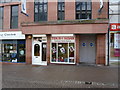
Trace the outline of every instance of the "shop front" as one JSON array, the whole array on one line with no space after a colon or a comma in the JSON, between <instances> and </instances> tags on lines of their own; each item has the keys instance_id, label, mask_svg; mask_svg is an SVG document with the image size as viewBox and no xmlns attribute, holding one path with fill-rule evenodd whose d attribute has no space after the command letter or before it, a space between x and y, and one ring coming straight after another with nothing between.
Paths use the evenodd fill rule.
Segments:
<instances>
[{"instance_id":1,"label":"shop front","mask_svg":"<svg viewBox=\"0 0 120 90\"><path fill-rule=\"evenodd\" d=\"M32 46L32 65L47 65L46 56L46 52L47 48L46 43L47 43L47 39L46 35L33 35Z\"/></svg>"},{"instance_id":2,"label":"shop front","mask_svg":"<svg viewBox=\"0 0 120 90\"><path fill-rule=\"evenodd\" d=\"M110 61L118 61L120 57L120 24L111 24L110 35Z\"/></svg>"},{"instance_id":3,"label":"shop front","mask_svg":"<svg viewBox=\"0 0 120 90\"><path fill-rule=\"evenodd\" d=\"M75 64L76 63L75 54L75 38L73 34L69 35L65 34L67 35L62 35L58 34L60 35L52 35L51 40L51 57L50 61L51 63L66 64Z\"/></svg>"},{"instance_id":4,"label":"shop front","mask_svg":"<svg viewBox=\"0 0 120 90\"><path fill-rule=\"evenodd\" d=\"M20 63L25 63L25 35L24 35L20 32L1 32L0 35L0 61L3 62Z\"/></svg>"}]
</instances>

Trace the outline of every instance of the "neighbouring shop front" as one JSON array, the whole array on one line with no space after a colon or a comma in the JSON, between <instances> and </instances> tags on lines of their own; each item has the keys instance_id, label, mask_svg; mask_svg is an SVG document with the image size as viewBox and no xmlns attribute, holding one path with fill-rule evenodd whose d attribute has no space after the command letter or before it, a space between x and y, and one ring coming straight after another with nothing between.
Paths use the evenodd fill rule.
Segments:
<instances>
[{"instance_id":1,"label":"neighbouring shop front","mask_svg":"<svg viewBox=\"0 0 120 90\"><path fill-rule=\"evenodd\" d=\"M1 32L0 35L0 61L3 62L20 63L25 63L25 35L24 35L20 32Z\"/></svg>"},{"instance_id":2,"label":"neighbouring shop front","mask_svg":"<svg viewBox=\"0 0 120 90\"><path fill-rule=\"evenodd\" d=\"M110 61L118 61L120 57L120 24L111 24L110 35Z\"/></svg>"},{"instance_id":3,"label":"neighbouring shop front","mask_svg":"<svg viewBox=\"0 0 120 90\"><path fill-rule=\"evenodd\" d=\"M51 40L51 58L50 62L53 63L68 64L75 64L75 60L76 62L75 57L75 38L73 34L69 35L52 35Z\"/></svg>"}]
</instances>

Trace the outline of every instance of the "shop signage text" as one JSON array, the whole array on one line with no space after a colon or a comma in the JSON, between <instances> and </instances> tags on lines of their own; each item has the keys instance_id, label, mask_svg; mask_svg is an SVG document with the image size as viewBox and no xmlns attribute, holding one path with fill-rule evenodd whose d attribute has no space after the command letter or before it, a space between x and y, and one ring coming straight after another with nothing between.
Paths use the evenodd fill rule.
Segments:
<instances>
[{"instance_id":1,"label":"shop signage text","mask_svg":"<svg viewBox=\"0 0 120 90\"><path fill-rule=\"evenodd\" d=\"M52 42L65 43L71 42L75 42L75 38L73 37L52 37Z\"/></svg>"},{"instance_id":2,"label":"shop signage text","mask_svg":"<svg viewBox=\"0 0 120 90\"><path fill-rule=\"evenodd\" d=\"M19 32L0 32L0 39L25 39L25 35L23 35L21 31Z\"/></svg>"},{"instance_id":3,"label":"shop signage text","mask_svg":"<svg viewBox=\"0 0 120 90\"><path fill-rule=\"evenodd\" d=\"M120 31L120 23L113 23L115 24L110 24L110 31Z\"/></svg>"}]
</instances>

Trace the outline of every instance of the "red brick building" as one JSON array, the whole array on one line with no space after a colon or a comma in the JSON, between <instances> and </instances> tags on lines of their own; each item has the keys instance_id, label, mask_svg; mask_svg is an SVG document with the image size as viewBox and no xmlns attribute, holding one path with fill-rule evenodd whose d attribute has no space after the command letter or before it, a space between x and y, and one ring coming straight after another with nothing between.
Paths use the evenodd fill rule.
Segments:
<instances>
[{"instance_id":1,"label":"red brick building","mask_svg":"<svg viewBox=\"0 0 120 90\"><path fill-rule=\"evenodd\" d=\"M2 39L0 36L1 42L2 42L0 47L1 47L0 51L1 55L2 58L0 58L2 62L25 62L26 64L41 65L46 65L51 63L60 64L76 64L80 63L97 64L102 64L106 65L107 64L106 53L106 48L108 25L108 2L104 2L103 4L104 6L100 14L99 13L98 11L100 7L100 2L92 2L92 0L87 0L87 2L79 2L82 0L71 0L71 2L67 0L62 0L62 2L58 2L58 0L55 0L52 2L48 0L48 3L46 0L42 0L39 2L32 0L33 2L28 1L26 5L28 17L21 12L21 4L22 3L18 2L0 3L1 12L3 13L3 16L1 20L2 22L1 36L4 35ZM13 34L13 38L9 38L12 36ZM4 58L7 57L9 58Z\"/></svg>"}]
</instances>

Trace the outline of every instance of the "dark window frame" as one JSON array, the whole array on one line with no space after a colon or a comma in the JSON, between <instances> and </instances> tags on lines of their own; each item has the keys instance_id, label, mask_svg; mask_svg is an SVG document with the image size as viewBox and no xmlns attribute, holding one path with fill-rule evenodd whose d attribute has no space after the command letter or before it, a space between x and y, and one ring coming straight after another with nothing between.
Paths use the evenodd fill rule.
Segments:
<instances>
[{"instance_id":1,"label":"dark window frame","mask_svg":"<svg viewBox=\"0 0 120 90\"><path fill-rule=\"evenodd\" d=\"M18 27L18 19L19 13L18 15L19 11L19 6L17 5L12 5L11 7L11 12L10 25L10 29L17 29ZM12 10L13 11L15 10L12 9L13 7L17 7L17 16L15 16L13 16ZM13 24L13 20L12 22L13 18L14 17L14 18L17 17L17 25L16 28Z\"/></svg>"},{"instance_id":2,"label":"dark window frame","mask_svg":"<svg viewBox=\"0 0 120 90\"><path fill-rule=\"evenodd\" d=\"M81 2L76 0L75 4L75 8L76 14L75 13L76 19L80 20L79 19L92 19L92 3L91 1L88 1L84 2L85 4L85 10L82 10L82 8L83 2ZM77 11L77 3L79 3L80 7L79 11L78 9ZM91 9L89 11L87 7L88 7L88 2L89 2L90 6ZM90 15L89 18L87 18L87 15ZM79 15L79 17L76 16ZM83 16L84 18L81 17ZM83 13L84 15L82 15ZM85 16L86 17L84 17L84 16Z\"/></svg>"},{"instance_id":3,"label":"dark window frame","mask_svg":"<svg viewBox=\"0 0 120 90\"><path fill-rule=\"evenodd\" d=\"M4 21L4 7L2 6L0 7L2 10L2 15L1 13L2 18L1 16L0 18L2 22L1 21L2 27L0 29L1 31L3 29Z\"/></svg>"},{"instance_id":4,"label":"dark window frame","mask_svg":"<svg viewBox=\"0 0 120 90\"><path fill-rule=\"evenodd\" d=\"M48 1L44 2L46 0L42 0L42 2L35 2L38 0L34 1L34 21L36 22L43 21L47 21L48 19ZM38 13L35 12L35 7L37 6ZM42 12L40 12L40 11L40 6L42 6L42 10L41 8ZM46 13L44 7L46 6ZM36 17L36 14L38 14L37 16L37 20L35 17ZM41 19L41 17L42 17L42 18Z\"/></svg>"},{"instance_id":5,"label":"dark window frame","mask_svg":"<svg viewBox=\"0 0 120 90\"><path fill-rule=\"evenodd\" d=\"M65 0L58 0L58 3L57 3L57 20L65 20ZM62 10L62 6L64 5L64 9ZM59 10L59 5L60 5L60 10ZM60 14L60 15L59 15ZM63 16L64 15L64 16ZM59 17L60 16L60 17Z\"/></svg>"}]
</instances>

